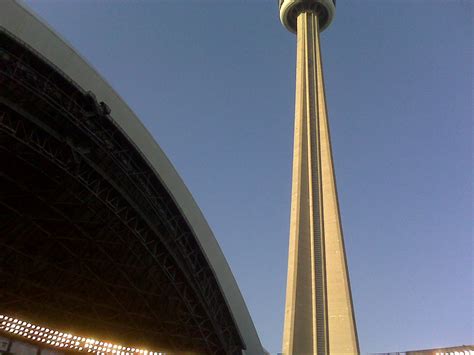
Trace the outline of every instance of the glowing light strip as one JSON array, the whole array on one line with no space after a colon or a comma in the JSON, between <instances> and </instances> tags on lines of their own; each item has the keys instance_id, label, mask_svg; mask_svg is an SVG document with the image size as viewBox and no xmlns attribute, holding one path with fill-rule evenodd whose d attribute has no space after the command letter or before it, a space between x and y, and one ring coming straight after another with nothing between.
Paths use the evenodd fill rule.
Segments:
<instances>
[{"instance_id":1,"label":"glowing light strip","mask_svg":"<svg viewBox=\"0 0 474 355\"><path fill-rule=\"evenodd\" d=\"M105 342L90 338L86 338L62 332L33 324L14 318L0 314L0 330L10 333L16 336L20 336L26 338L30 341L36 342L48 346L59 348L66 350L73 350L77 352L93 353L103 355L107 354L126 355L133 355L137 354L146 355L165 355L165 353L159 352L151 352L147 350L134 348Z\"/></svg>"}]
</instances>

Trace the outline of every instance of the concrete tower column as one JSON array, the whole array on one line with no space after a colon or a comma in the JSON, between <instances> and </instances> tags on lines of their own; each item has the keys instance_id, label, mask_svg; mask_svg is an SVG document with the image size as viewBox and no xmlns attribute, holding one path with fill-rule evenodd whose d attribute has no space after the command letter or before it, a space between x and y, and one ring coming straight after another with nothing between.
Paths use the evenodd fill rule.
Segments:
<instances>
[{"instance_id":1,"label":"concrete tower column","mask_svg":"<svg viewBox=\"0 0 474 355\"><path fill-rule=\"evenodd\" d=\"M332 0L286 0L280 2L282 22L290 30L297 33L297 56L293 172L288 269L283 346L283 354L358 354L359 350L339 210L327 114L319 36L320 28L325 28L330 22L334 13L334 4Z\"/></svg>"}]
</instances>

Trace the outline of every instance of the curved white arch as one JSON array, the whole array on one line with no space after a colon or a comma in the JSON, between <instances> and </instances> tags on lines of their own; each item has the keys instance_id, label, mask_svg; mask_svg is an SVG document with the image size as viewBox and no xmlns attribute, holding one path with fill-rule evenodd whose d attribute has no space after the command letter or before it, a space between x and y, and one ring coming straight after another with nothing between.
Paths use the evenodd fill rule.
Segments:
<instances>
[{"instance_id":1,"label":"curved white arch","mask_svg":"<svg viewBox=\"0 0 474 355\"><path fill-rule=\"evenodd\" d=\"M229 266L209 226L191 194L162 150L134 113L113 89L84 58L79 55L72 47L44 22L35 15L23 4L15 0L0 0L0 25L38 52L57 67L78 85L86 91L91 90L96 96L98 101L104 101L111 109L111 117L127 135L147 160L171 195L192 229L215 275L247 349L244 354L260 355L264 352L254 325L240 291Z\"/></svg>"}]
</instances>

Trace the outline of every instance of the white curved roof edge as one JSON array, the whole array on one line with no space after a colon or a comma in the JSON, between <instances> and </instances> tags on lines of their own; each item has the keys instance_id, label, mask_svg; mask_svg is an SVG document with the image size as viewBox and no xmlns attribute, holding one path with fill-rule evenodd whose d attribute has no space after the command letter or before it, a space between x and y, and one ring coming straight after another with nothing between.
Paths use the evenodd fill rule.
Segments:
<instances>
[{"instance_id":1,"label":"white curved roof edge","mask_svg":"<svg viewBox=\"0 0 474 355\"><path fill-rule=\"evenodd\" d=\"M18 0L0 0L0 25L34 49L55 65L83 89L92 91L96 96L98 101L104 101L111 109L112 118L134 143L148 161L172 196L194 233L214 273L233 316L247 349L243 352L248 355L262 355L264 351L247 308L232 272L209 226L191 194L162 150L138 118L128 106L112 88L85 59L80 56L75 50L42 20Z\"/></svg>"}]
</instances>

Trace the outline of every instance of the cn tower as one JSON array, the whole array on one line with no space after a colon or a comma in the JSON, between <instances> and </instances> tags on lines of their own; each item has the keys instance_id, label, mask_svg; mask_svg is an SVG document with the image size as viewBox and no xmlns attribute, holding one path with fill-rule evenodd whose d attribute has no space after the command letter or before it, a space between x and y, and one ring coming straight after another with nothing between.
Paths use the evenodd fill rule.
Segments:
<instances>
[{"instance_id":1,"label":"cn tower","mask_svg":"<svg viewBox=\"0 0 474 355\"><path fill-rule=\"evenodd\" d=\"M330 25L335 15L335 0L279 0L279 6L281 23L290 31L297 34L297 47L295 115L292 190L290 232L287 285L283 341L283 354L358 354L359 350L353 306L339 210L326 103L319 33Z\"/></svg>"}]
</instances>

